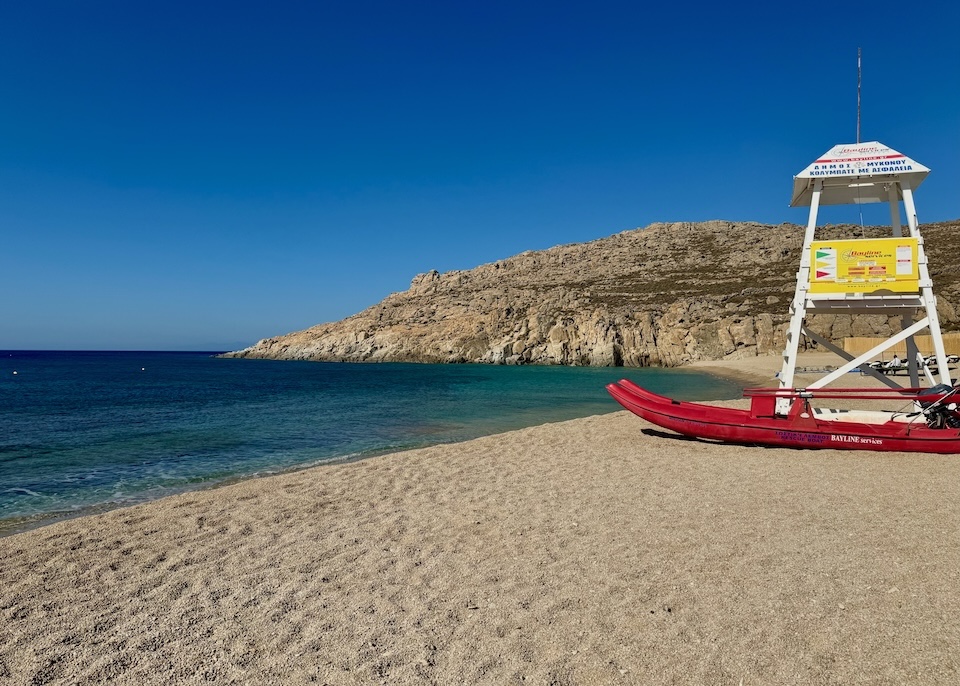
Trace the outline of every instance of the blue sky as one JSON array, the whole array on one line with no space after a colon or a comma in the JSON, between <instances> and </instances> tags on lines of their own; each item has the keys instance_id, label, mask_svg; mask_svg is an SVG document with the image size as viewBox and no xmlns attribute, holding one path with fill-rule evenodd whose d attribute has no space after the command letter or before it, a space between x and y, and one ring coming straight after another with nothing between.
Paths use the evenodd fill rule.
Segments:
<instances>
[{"instance_id":1,"label":"blue sky","mask_svg":"<svg viewBox=\"0 0 960 686\"><path fill-rule=\"evenodd\" d=\"M856 141L856 47L863 47L862 140L879 140L933 169L916 196L921 223L960 218L960 56L955 39L960 13L957 3L835 3L828 12L808 5L773 3L499 2L47 2L39 0L0 7L0 349L229 349L355 313L400 290L420 271L466 269L521 252L594 239L660 221L742 220L804 223L806 213L788 206L793 175L835 144ZM860 221L857 207L832 209L827 221ZM864 220L886 224L888 210L870 206Z\"/></svg>"}]
</instances>

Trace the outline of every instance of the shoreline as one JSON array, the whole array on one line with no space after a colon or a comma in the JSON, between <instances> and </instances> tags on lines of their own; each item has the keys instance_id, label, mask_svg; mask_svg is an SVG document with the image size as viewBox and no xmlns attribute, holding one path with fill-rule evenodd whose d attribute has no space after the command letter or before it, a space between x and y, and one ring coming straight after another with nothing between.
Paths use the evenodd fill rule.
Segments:
<instances>
[{"instance_id":1,"label":"shoreline","mask_svg":"<svg viewBox=\"0 0 960 686\"><path fill-rule=\"evenodd\" d=\"M173 484L147 492L134 491L122 497L116 495L114 500L102 502L61 502L59 511L27 512L14 516L0 517L0 538L13 535L58 522L98 514L192 491L219 487L240 481L288 471L295 471L323 465L366 459L404 450L430 446L434 441L424 441L412 436L398 444L373 447L358 453L344 453L311 459L292 465L261 466L256 470L217 476L213 478ZM483 431L501 433L516 428L557 421L574 416L569 412L559 411L556 416L549 412L543 413L531 413L522 421L511 421L506 417L497 425L490 425L481 430L466 432L470 435L458 437L454 440L459 441L484 435ZM607 394L601 386L608 381L599 376L593 390L605 399L606 403L594 403L597 407L581 408L584 417L589 413L600 414L617 411L620 407ZM438 445L450 442L449 437L440 436L434 438ZM594 371L606 371L611 382L617 375L609 369L605 370L594 368ZM118 354L113 351L90 351L91 355ZM681 374L697 370L677 369L667 371ZM710 384L705 371L700 383ZM628 375L633 371L629 368L618 368ZM128 353L123 351L119 354L140 355L139 351ZM74 354L64 351L53 351L53 354ZM194 356L195 352L173 353ZM718 374L708 375L720 378ZM40 351L46 355L50 351ZM695 383L691 388L699 387Z\"/></svg>"},{"instance_id":2,"label":"shoreline","mask_svg":"<svg viewBox=\"0 0 960 686\"><path fill-rule=\"evenodd\" d=\"M405 450L386 449L364 454L335 457L320 461L276 470L233 476L196 485L186 485L161 496L120 502L97 503L77 509L0 519L0 539L44 527L54 523L78 519L136 506L195 491L221 488L243 481L337 464L347 463L380 457ZM731 360L727 359L721 360L696 361L674 369L681 370L699 371L732 381L745 387L771 385L775 382L773 375L780 367L780 356L772 355ZM805 359L809 364L812 360L817 362L826 355L835 360L831 354L807 353ZM590 416L598 416L620 411L618 405L611 401L611 411ZM445 442L436 445L450 445Z\"/></svg>"},{"instance_id":3,"label":"shoreline","mask_svg":"<svg viewBox=\"0 0 960 686\"><path fill-rule=\"evenodd\" d=\"M335 464L347 463L379 457L401 451L387 449L366 454L336 457L314 463L289 467L275 471L233 476L197 485L187 485L180 489L173 489L163 496L123 502L98 503L71 510L37 514L0 520L0 539L44 527L54 523L78 519L136 506L195 491L221 488L238 482ZM745 387L761 385L772 385L774 372L779 370L779 356L765 356L732 360L696 361L674 369L700 371L732 381ZM612 401L610 413L619 411L619 406Z\"/></svg>"},{"instance_id":4,"label":"shoreline","mask_svg":"<svg viewBox=\"0 0 960 686\"><path fill-rule=\"evenodd\" d=\"M702 360L689 363L680 368L702 371L738 382L746 387L753 387L772 386L776 384L775 374L780 371L782 359L778 354L774 356L763 356L733 360Z\"/></svg>"}]
</instances>

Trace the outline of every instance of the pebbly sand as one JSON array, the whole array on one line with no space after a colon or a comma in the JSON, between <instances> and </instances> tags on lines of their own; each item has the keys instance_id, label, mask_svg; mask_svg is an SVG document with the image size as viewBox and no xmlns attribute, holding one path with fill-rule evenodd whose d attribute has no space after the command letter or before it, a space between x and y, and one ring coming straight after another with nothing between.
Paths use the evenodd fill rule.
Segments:
<instances>
[{"instance_id":1,"label":"pebbly sand","mask_svg":"<svg viewBox=\"0 0 960 686\"><path fill-rule=\"evenodd\" d=\"M960 684L960 456L723 446L669 436L624 411L447 445L262 478L51 525L0 539L0 683L8 684L520 684ZM769 386L779 359L705 365Z\"/></svg>"}]
</instances>

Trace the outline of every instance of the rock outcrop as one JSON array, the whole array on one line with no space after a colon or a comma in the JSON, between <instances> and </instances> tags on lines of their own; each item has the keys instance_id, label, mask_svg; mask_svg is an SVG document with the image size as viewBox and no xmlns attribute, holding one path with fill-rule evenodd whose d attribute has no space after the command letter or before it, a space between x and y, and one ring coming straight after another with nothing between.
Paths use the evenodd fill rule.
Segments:
<instances>
[{"instance_id":1,"label":"rock outcrop","mask_svg":"<svg viewBox=\"0 0 960 686\"><path fill-rule=\"evenodd\" d=\"M748 357L782 351L804 230L798 226L713 221L701 223L662 223L589 242L524 253L470 270L416 275L407 291L390 295L381 302L347 319L268 339L226 356L327 361L382 361L619 366L678 366L694 360ZM957 328L956 303L960 302L960 270L955 259L960 220L923 226L944 331ZM899 328L899 321L881 316L829 315L811 319L811 327L828 338L885 335ZM887 236L889 228L839 226L818 228L818 237Z\"/></svg>"}]
</instances>

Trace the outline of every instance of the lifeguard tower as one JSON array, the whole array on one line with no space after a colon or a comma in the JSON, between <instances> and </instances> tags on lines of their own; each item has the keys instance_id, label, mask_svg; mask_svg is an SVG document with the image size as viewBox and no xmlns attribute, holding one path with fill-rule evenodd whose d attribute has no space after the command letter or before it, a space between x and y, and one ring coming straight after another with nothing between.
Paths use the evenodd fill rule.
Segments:
<instances>
[{"instance_id":1,"label":"lifeguard tower","mask_svg":"<svg viewBox=\"0 0 960 686\"><path fill-rule=\"evenodd\" d=\"M910 387L918 387L921 366L914 336L928 329L936 361L936 376L923 364L923 371L930 385L951 382L913 194L931 170L877 141L835 146L795 176L791 206L810 206L787 337L779 380L780 389L793 389L801 333L847 361L842 366L805 386L810 389L822 388L857 368L892 388L902 387L894 380L867 365L874 356L905 340ZM856 358L806 327L806 319L811 314L900 314L901 331ZM816 240L817 217L820 206L889 202L891 223L891 237L878 239ZM899 203L903 203L908 231L904 236ZM786 413L790 402L779 400L776 412Z\"/></svg>"}]
</instances>

